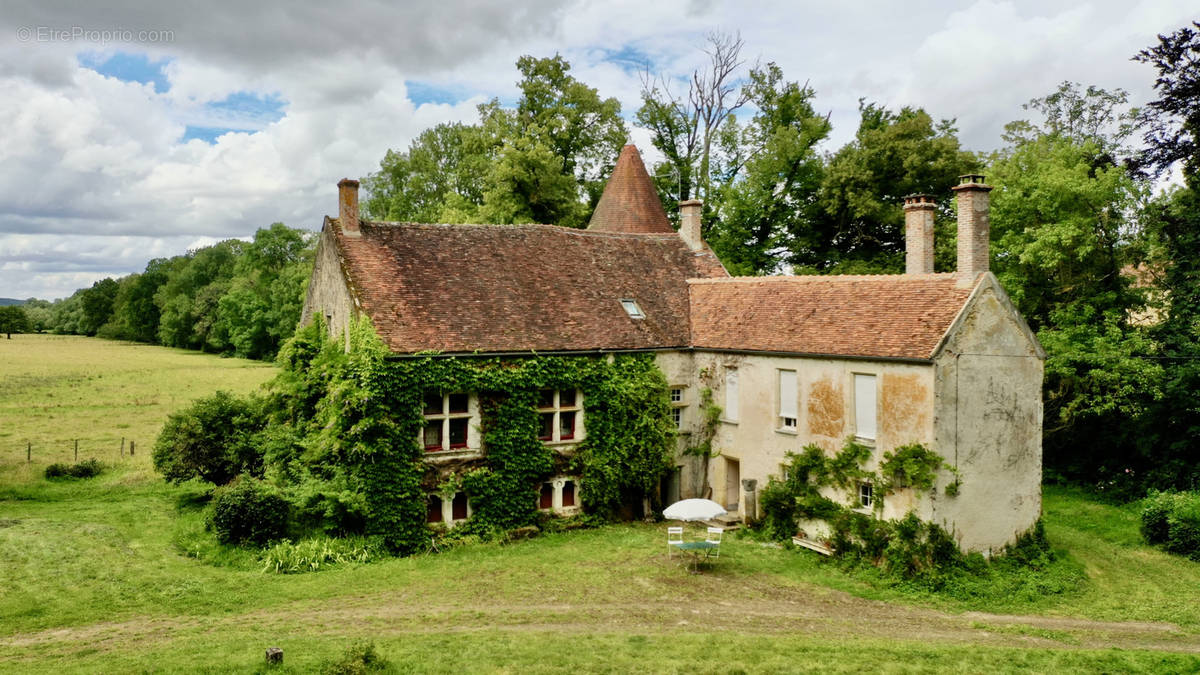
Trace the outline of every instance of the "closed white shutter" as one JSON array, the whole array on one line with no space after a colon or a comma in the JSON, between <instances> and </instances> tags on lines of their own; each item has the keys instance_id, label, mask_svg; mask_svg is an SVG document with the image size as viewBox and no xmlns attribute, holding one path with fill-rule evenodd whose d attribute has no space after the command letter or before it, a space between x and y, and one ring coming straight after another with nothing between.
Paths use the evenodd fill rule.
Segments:
<instances>
[{"instance_id":1,"label":"closed white shutter","mask_svg":"<svg viewBox=\"0 0 1200 675\"><path fill-rule=\"evenodd\" d=\"M725 377L725 418L732 421L737 421L739 413L738 403L739 399L738 380L738 371L735 369L727 369Z\"/></svg>"},{"instance_id":2,"label":"closed white shutter","mask_svg":"<svg viewBox=\"0 0 1200 675\"><path fill-rule=\"evenodd\" d=\"M797 375L796 371L788 370L779 370L779 416L782 418L792 418L793 420L798 417L797 393Z\"/></svg>"},{"instance_id":3,"label":"closed white shutter","mask_svg":"<svg viewBox=\"0 0 1200 675\"><path fill-rule=\"evenodd\" d=\"M859 438L875 440L877 431L876 386L876 377L872 375L854 374L854 381L856 434Z\"/></svg>"}]
</instances>

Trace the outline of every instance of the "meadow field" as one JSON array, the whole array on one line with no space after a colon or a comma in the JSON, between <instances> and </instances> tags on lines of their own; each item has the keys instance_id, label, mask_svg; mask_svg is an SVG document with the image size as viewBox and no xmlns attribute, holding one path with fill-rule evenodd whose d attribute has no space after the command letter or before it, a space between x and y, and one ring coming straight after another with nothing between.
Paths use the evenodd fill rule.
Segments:
<instances>
[{"instance_id":1,"label":"meadow field","mask_svg":"<svg viewBox=\"0 0 1200 675\"><path fill-rule=\"evenodd\" d=\"M371 642L391 672L613 672L721 673L734 672L1200 672L1200 566L1141 544L1136 505L1109 506L1070 489L1046 488L1046 531L1062 562L1048 573L1007 587L994 583L936 593L841 569L822 557L737 535L727 537L719 560L696 575L667 555L662 525L636 523L542 536L520 542L471 544L415 556L285 575L267 572L252 550L217 556L196 543L207 537L197 502L203 485L168 486L152 472L148 452L166 413L216 389L251 392L274 373L269 365L161 348L82 338L18 336L0 343L0 672L253 672L264 669L264 649L283 647L285 664L272 672L320 672L360 641ZM93 456L108 465L104 474L89 480L45 480L45 464L72 460L75 438L80 439L80 459ZM137 455L119 454L121 436L137 440Z\"/></svg>"}]
</instances>

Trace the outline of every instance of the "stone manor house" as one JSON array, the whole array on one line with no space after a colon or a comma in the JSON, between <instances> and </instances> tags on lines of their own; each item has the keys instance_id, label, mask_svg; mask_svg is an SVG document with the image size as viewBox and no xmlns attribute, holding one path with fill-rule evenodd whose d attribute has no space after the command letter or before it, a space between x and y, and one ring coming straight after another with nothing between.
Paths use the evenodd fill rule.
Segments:
<instances>
[{"instance_id":1,"label":"stone manor house","mask_svg":"<svg viewBox=\"0 0 1200 675\"><path fill-rule=\"evenodd\" d=\"M671 226L636 148L625 146L586 231L550 225L451 225L375 222L359 219L357 180L340 181L338 218L325 217L302 322L323 314L333 335L345 335L352 318L367 315L383 341L398 355L434 350L447 355L511 356L651 352L668 379L681 450L701 427L700 393L707 388L722 411L708 468L695 456L677 454L677 469L665 484L664 501L707 495L741 515L758 503L754 491L780 472L786 454L815 443L833 455L850 436L874 449L868 470L895 447L918 442L940 454L958 475L943 469L932 492L901 489L885 497L867 483L838 498L864 510L894 519L911 511L952 531L962 549L990 552L1010 542L1040 517L1043 351L988 267L988 187L981 176L965 176L958 187L958 266L954 273L933 273L934 200L925 194L906 198L906 273L897 275L730 277L701 236L700 201L681 202L679 231ZM473 392L456 392L427 400L423 441L430 464L481 456L478 403ZM568 454L587 434L587 401L576 391L546 391L541 395L542 441ZM574 476L556 476L542 486L540 507L565 513L578 509L587 489ZM453 523L471 514L467 494L444 501L431 495L429 521ZM945 486L960 480L957 496L946 495Z\"/></svg>"}]
</instances>

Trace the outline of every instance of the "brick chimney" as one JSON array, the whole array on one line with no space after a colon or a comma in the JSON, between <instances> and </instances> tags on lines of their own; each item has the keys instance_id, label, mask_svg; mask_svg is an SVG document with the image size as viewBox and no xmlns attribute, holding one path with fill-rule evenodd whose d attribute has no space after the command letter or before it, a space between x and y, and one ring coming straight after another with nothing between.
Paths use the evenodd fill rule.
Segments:
<instances>
[{"instance_id":1,"label":"brick chimney","mask_svg":"<svg viewBox=\"0 0 1200 675\"><path fill-rule=\"evenodd\" d=\"M692 199L679 203L680 215L680 224L679 235L692 251L703 250L704 246L701 227L702 223L702 200Z\"/></svg>"},{"instance_id":2,"label":"brick chimney","mask_svg":"<svg viewBox=\"0 0 1200 675\"><path fill-rule=\"evenodd\" d=\"M990 228L989 205L989 193L993 188L984 182L985 176L978 174L968 174L960 177L960 184L951 189L957 194L958 217L957 250L957 270L960 284L966 286L973 285L978 275L989 270L989 234Z\"/></svg>"},{"instance_id":3,"label":"brick chimney","mask_svg":"<svg viewBox=\"0 0 1200 675\"><path fill-rule=\"evenodd\" d=\"M359 181L345 178L338 182L339 194L339 221L344 236L355 237L361 236L359 224L359 208L358 197Z\"/></svg>"},{"instance_id":4,"label":"brick chimney","mask_svg":"<svg viewBox=\"0 0 1200 675\"><path fill-rule=\"evenodd\" d=\"M934 217L936 206L933 196L926 194L914 194L904 197L906 256L906 274L931 274L934 270Z\"/></svg>"}]
</instances>

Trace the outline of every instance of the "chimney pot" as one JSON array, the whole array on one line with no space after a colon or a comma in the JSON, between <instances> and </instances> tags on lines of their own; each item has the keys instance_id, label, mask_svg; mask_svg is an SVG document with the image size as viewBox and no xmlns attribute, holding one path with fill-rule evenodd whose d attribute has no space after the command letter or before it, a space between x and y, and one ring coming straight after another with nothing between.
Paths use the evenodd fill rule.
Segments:
<instances>
[{"instance_id":1,"label":"chimney pot","mask_svg":"<svg viewBox=\"0 0 1200 675\"><path fill-rule=\"evenodd\" d=\"M933 197L927 194L914 194L904 197L906 257L906 274L931 274L934 270L934 219L936 203Z\"/></svg>"},{"instance_id":2,"label":"chimney pot","mask_svg":"<svg viewBox=\"0 0 1200 675\"><path fill-rule=\"evenodd\" d=\"M960 285L967 286L973 285L977 276L989 270L990 242L989 192L994 188L985 183L985 177L980 174L967 174L960 177L960 183L951 189L956 193L958 209L957 270Z\"/></svg>"},{"instance_id":3,"label":"chimney pot","mask_svg":"<svg viewBox=\"0 0 1200 675\"><path fill-rule=\"evenodd\" d=\"M339 190L339 221L344 236L355 237L361 236L359 214L358 192L359 186L359 181L353 179L345 178L337 183Z\"/></svg>"},{"instance_id":4,"label":"chimney pot","mask_svg":"<svg viewBox=\"0 0 1200 675\"><path fill-rule=\"evenodd\" d=\"M702 236L702 201L694 199L679 202L680 216L680 224L679 235L692 251L698 251L704 248L704 244Z\"/></svg>"}]
</instances>

